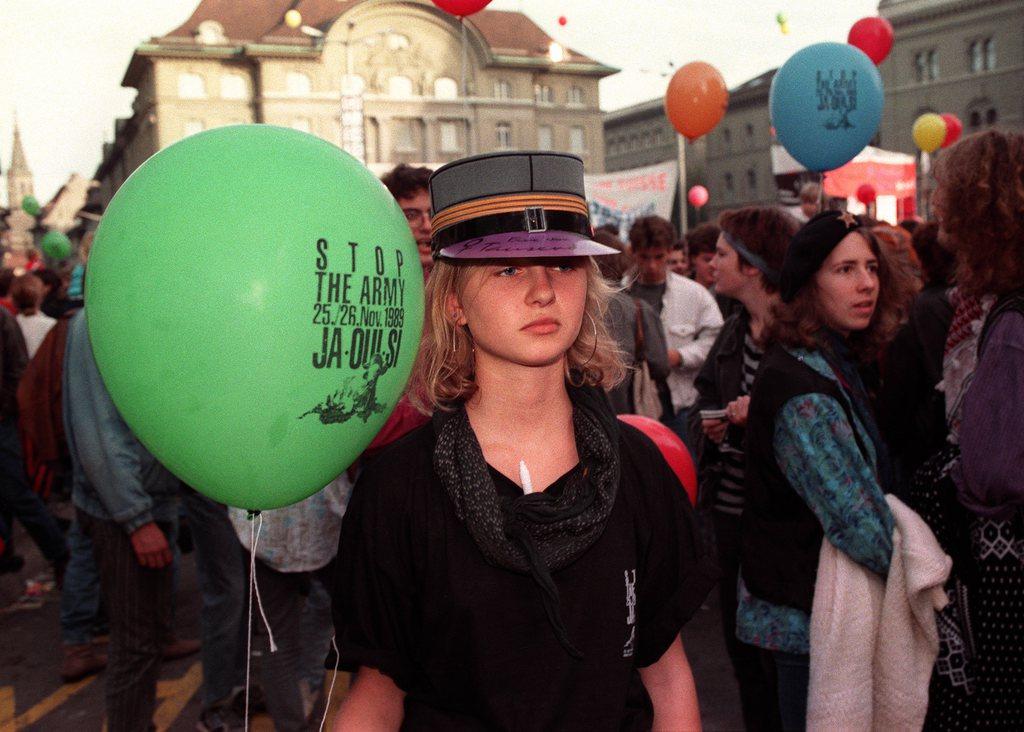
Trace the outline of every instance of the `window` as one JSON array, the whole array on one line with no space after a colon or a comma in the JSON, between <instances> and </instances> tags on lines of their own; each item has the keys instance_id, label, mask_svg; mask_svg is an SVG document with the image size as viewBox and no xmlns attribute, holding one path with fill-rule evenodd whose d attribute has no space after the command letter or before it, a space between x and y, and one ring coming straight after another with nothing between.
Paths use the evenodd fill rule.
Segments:
<instances>
[{"instance_id":1,"label":"window","mask_svg":"<svg viewBox=\"0 0 1024 732\"><path fill-rule=\"evenodd\" d=\"M495 98L504 100L512 98L512 88L510 83L505 80L499 80L494 83L494 96Z\"/></svg>"},{"instance_id":2,"label":"window","mask_svg":"<svg viewBox=\"0 0 1024 732\"><path fill-rule=\"evenodd\" d=\"M751 192L755 192L757 189L757 177L755 169L751 168L746 171L747 184L748 188Z\"/></svg>"},{"instance_id":3,"label":"window","mask_svg":"<svg viewBox=\"0 0 1024 732\"><path fill-rule=\"evenodd\" d=\"M632 151L637 150L639 146L639 140L638 136L634 134L630 136L629 141L629 150Z\"/></svg>"},{"instance_id":4,"label":"window","mask_svg":"<svg viewBox=\"0 0 1024 732\"><path fill-rule=\"evenodd\" d=\"M549 126L540 126L538 129L538 150L547 151L553 150L553 137L552 128Z\"/></svg>"},{"instance_id":5,"label":"window","mask_svg":"<svg viewBox=\"0 0 1024 732\"><path fill-rule=\"evenodd\" d=\"M996 64L996 52L995 39L991 37L982 39L978 39L971 42L969 48L970 70L972 73L976 73L993 70Z\"/></svg>"},{"instance_id":6,"label":"window","mask_svg":"<svg viewBox=\"0 0 1024 732\"><path fill-rule=\"evenodd\" d=\"M414 121L410 119L394 119L394 148L396 151L407 152L415 151L416 147L413 126Z\"/></svg>"},{"instance_id":7,"label":"window","mask_svg":"<svg viewBox=\"0 0 1024 732\"><path fill-rule=\"evenodd\" d=\"M460 152L460 147L458 137L458 128L456 122L442 122L440 126L440 144L442 152L447 153Z\"/></svg>"},{"instance_id":8,"label":"window","mask_svg":"<svg viewBox=\"0 0 1024 732\"><path fill-rule=\"evenodd\" d=\"M501 150L507 150L512 149L512 129L510 123L498 123L496 126L496 138L497 148Z\"/></svg>"},{"instance_id":9,"label":"window","mask_svg":"<svg viewBox=\"0 0 1024 732\"><path fill-rule=\"evenodd\" d=\"M389 79L388 89L390 97L399 98L407 98L413 96L413 84L410 78L403 76L394 76Z\"/></svg>"},{"instance_id":10,"label":"window","mask_svg":"<svg viewBox=\"0 0 1024 732\"><path fill-rule=\"evenodd\" d=\"M993 108L989 108L986 112L985 117L985 121L987 125L994 125L997 121L997 111Z\"/></svg>"},{"instance_id":11,"label":"window","mask_svg":"<svg viewBox=\"0 0 1024 732\"><path fill-rule=\"evenodd\" d=\"M361 95L365 89L365 80L360 76L356 74L343 75L342 82L342 93L346 95Z\"/></svg>"},{"instance_id":12,"label":"window","mask_svg":"<svg viewBox=\"0 0 1024 732\"><path fill-rule=\"evenodd\" d=\"M535 102L539 104L542 103L553 103L553 94L550 86L538 84L534 86Z\"/></svg>"},{"instance_id":13,"label":"window","mask_svg":"<svg viewBox=\"0 0 1024 732\"><path fill-rule=\"evenodd\" d=\"M569 152L576 154L582 154L586 151L585 138L585 132L583 126L574 126L570 128L569 141Z\"/></svg>"},{"instance_id":14,"label":"window","mask_svg":"<svg viewBox=\"0 0 1024 732\"><path fill-rule=\"evenodd\" d=\"M307 118L294 118L291 123L291 128L301 132L310 133L311 129L311 121Z\"/></svg>"},{"instance_id":15,"label":"window","mask_svg":"<svg viewBox=\"0 0 1024 732\"><path fill-rule=\"evenodd\" d=\"M189 72L182 72L178 78L178 91L179 97L189 99L197 99L206 97L205 81L202 76Z\"/></svg>"},{"instance_id":16,"label":"window","mask_svg":"<svg viewBox=\"0 0 1024 732\"><path fill-rule=\"evenodd\" d=\"M571 105L582 106L584 103L584 97L582 88L574 86L569 89L568 98L568 103Z\"/></svg>"},{"instance_id":17,"label":"window","mask_svg":"<svg viewBox=\"0 0 1024 732\"><path fill-rule=\"evenodd\" d=\"M199 23L195 37L198 43L206 45L209 44L219 44L227 42L223 27L219 22L211 20L207 20Z\"/></svg>"},{"instance_id":18,"label":"window","mask_svg":"<svg viewBox=\"0 0 1024 732\"><path fill-rule=\"evenodd\" d=\"M644 132L642 136L642 148L646 149L650 148L652 140L652 136L650 132Z\"/></svg>"},{"instance_id":19,"label":"window","mask_svg":"<svg viewBox=\"0 0 1024 732\"><path fill-rule=\"evenodd\" d=\"M981 113L975 110L970 113L969 118L969 126L972 128L978 128L981 123Z\"/></svg>"},{"instance_id":20,"label":"window","mask_svg":"<svg viewBox=\"0 0 1024 732\"><path fill-rule=\"evenodd\" d=\"M654 145L659 146L663 144L663 130L659 128L654 131Z\"/></svg>"},{"instance_id":21,"label":"window","mask_svg":"<svg viewBox=\"0 0 1024 732\"><path fill-rule=\"evenodd\" d=\"M939 69L938 54L935 49L917 52L914 57L915 71L915 80L921 83L929 81L933 81L939 78Z\"/></svg>"},{"instance_id":22,"label":"window","mask_svg":"<svg viewBox=\"0 0 1024 732\"><path fill-rule=\"evenodd\" d=\"M286 74L286 90L289 95L298 96L310 95L311 85L310 77L303 73L292 71Z\"/></svg>"},{"instance_id":23,"label":"window","mask_svg":"<svg viewBox=\"0 0 1024 732\"><path fill-rule=\"evenodd\" d=\"M220 87L221 97L225 99L244 99L246 96L246 84L245 79L241 74L233 73L222 75L220 79Z\"/></svg>"},{"instance_id":24,"label":"window","mask_svg":"<svg viewBox=\"0 0 1024 732\"><path fill-rule=\"evenodd\" d=\"M732 173L728 172L724 174L724 178L725 188L727 192L732 193L734 190L734 184L733 177Z\"/></svg>"},{"instance_id":25,"label":"window","mask_svg":"<svg viewBox=\"0 0 1024 732\"><path fill-rule=\"evenodd\" d=\"M731 130L727 127L722 130L723 141L727 145L731 145Z\"/></svg>"},{"instance_id":26,"label":"window","mask_svg":"<svg viewBox=\"0 0 1024 732\"><path fill-rule=\"evenodd\" d=\"M387 37L387 44L389 49L393 51L407 49L410 44L409 38L405 35L394 33L389 33Z\"/></svg>"},{"instance_id":27,"label":"window","mask_svg":"<svg viewBox=\"0 0 1024 732\"><path fill-rule=\"evenodd\" d=\"M192 119L185 122L183 129L184 137L190 136L202 132L205 128L204 121Z\"/></svg>"},{"instance_id":28,"label":"window","mask_svg":"<svg viewBox=\"0 0 1024 732\"><path fill-rule=\"evenodd\" d=\"M442 77L435 80L434 85L434 97L438 99L450 100L458 98L458 85L454 79L446 77Z\"/></svg>"}]
</instances>

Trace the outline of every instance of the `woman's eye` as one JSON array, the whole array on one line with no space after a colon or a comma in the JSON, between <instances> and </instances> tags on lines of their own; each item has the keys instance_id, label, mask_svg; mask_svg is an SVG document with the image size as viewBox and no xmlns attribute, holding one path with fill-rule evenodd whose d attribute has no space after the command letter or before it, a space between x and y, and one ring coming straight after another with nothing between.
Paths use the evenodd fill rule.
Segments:
<instances>
[{"instance_id":1,"label":"woman's eye","mask_svg":"<svg viewBox=\"0 0 1024 732\"><path fill-rule=\"evenodd\" d=\"M511 266L500 269L496 274L499 276L506 277L512 276L516 274L518 270L518 268Z\"/></svg>"},{"instance_id":2,"label":"woman's eye","mask_svg":"<svg viewBox=\"0 0 1024 732\"><path fill-rule=\"evenodd\" d=\"M577 266L570 264L561 264L554 267L555 270L562 273L571 272L575 270Z\"/></svg>"},{"instance_id":3,"label":"woman's eye","mask_svg":"<svg viewBox=\"0 0 1024 732\"><path fill-rule=\"evenodd\" d=\"M868 271L874 274L878 274L879 270L879 265L876 263L872 263L867 266Z\"/></svg>"},{"instance_id":4,"label":"woman's eye","mask_svg":"<svg viewBox=\"0 0 1024 732\"><path fill-rule=\"evenodd\" d=\"M853 270L852 265L842 265L837 271L841 274L850 274Z\"/></svg>"}]
</instances>

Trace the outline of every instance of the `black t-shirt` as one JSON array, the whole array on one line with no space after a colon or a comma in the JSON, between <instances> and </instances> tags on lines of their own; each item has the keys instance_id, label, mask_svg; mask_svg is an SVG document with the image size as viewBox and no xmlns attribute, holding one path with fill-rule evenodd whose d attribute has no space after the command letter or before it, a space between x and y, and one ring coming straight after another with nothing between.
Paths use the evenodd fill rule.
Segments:
<instances>
[{"instance_id":1,"label":"black t-shirt","mask_svg":"<svg viewBox=\"0 0 1024 732\"><path fill-rule=\"evenodd\" d=\"M585 658L574 660L559 643L546 616L540 590L531 578L487 563L460 519L433 468L434 424L427 424L395 443L367 467L356 486L341 529L333 606L342 669L371 666L390 676L406 693L403 729L632 730L650 729L653 711L637 670L658 661L714 584L716 574L698 548L691 511L681 485L651 441L629 425L620 425L621 480L614 505L601 537L571 565L552 573L560 594L561 615L570 638ZM498 492L522 492L515 484L492 470ZM560 490L564 478L547 490Z\"/></svg>"}]
</instances>

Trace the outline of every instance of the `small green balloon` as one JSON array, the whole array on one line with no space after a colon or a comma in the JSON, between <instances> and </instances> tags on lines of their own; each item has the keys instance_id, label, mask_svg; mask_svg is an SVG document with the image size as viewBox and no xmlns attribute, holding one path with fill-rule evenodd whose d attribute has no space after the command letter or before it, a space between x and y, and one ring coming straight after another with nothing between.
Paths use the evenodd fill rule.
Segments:
<instances>
[{"instance_id":1,"label":"small green balloon","mask_svg":"<svg viewBox=\"0 0 1024 732\"><path fill-rule=\"evenodd\" d=\"M42 238L40 244L44 254L53 259L58 260L65 259L71 255L72 251L72 245L68 237L60 231L52 230L46 233Z\"/></svg>"},{"instance_id":2,"label":"small green balloon","mask_svg":"<svg viewBox=\"0 0 1024 732\"><path fill-rule=\"evenodd\" d=\"M776 14L776 22L780 25L787 23L787 17L784 13L780 12Z\"/></svg>"},{"instance_id":3,"label":"small green balloon","mask_svg":"<svg viewBox=\"0 0 1024 732\"><path fill-rule=\"evenodd\" d=\"M398 204L370 171L335 145L302 132L264 125L223 127L190 136L150 158L125 182L110 203L98 229L86 276L87 321L97 364L116 407L139 440L179 478L216 501L253 511L293 504L322 488L353 462L382 427L406 385L422 331L423 277L414 240Z\"/></svg>"},{"instance_id":4,"label":"small green balloon","mask_svg":"<svg viewBox=\"0 0 1024 732\"><path fill-rule=\"evenodd\" d=\"M41 211L41 207L37 199L31 195L27 195L23 197L22 206L23 211L31 216L36 216Z\"/></svg>"}]
</instances>

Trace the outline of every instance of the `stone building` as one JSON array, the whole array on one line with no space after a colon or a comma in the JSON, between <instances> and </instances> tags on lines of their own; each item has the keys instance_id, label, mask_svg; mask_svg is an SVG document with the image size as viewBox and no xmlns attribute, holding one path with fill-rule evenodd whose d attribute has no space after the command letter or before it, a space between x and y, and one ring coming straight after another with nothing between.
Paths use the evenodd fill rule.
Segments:
<instances>
[{"instance_id":1,"label":"stone building","mask_svg":"<svg viewBox=\"0 0 1024 732\"><path fill-rule=\"evenodd\" d=\"M22 201L25 196L34 195L33 175L28 165L22 143L17 120L15 120L13 130L13 137L11 161L6 174L7 180L7 187L8 207L13 210L21 207Z\"/></svg>"},{"instance_id":2,"label":"stone building","mask_svg":"<svg viewBox=\"0 0 1024 732\"><path fill-rule=\"evenodd\" d=\"M1024 128L1024 3L1019 0L882 0L878 11L893 24L895 38L893 50L880 68L886 92L886 102L880 134L882 147L908 153L915 151L911 135L912 122L924 112L954 113L964 122L964 135L992 126L1019 130Z\"/></svg>"},{"instance_id":3,"label":"stone building","mask_svg":"<svg viewBox=\"0 0 1024 732\"><path fill-rule=\"evenodd\" d=\"M464 95L462 30L458 21L426 0L267 0L250 3L203 0L182 26L137 47L121 84L138 90L131 118L117 120L114 141L106 145L95 178L99 181L98 202L105 205L124 179L150 155L192 133L222 125L257 122L293 127L342 145L341 89L361 99L365 163L378 173L399 162L438 165L468 154L507 149L547 149L579 153L589 172L602 172L605 159L597 82L617 70L559 45L521 13L486 10L465 19L466 73ZM284 13L294 5L302 17L302 25L294 30L284 23Z\"/></svg>"}]
</instances>

